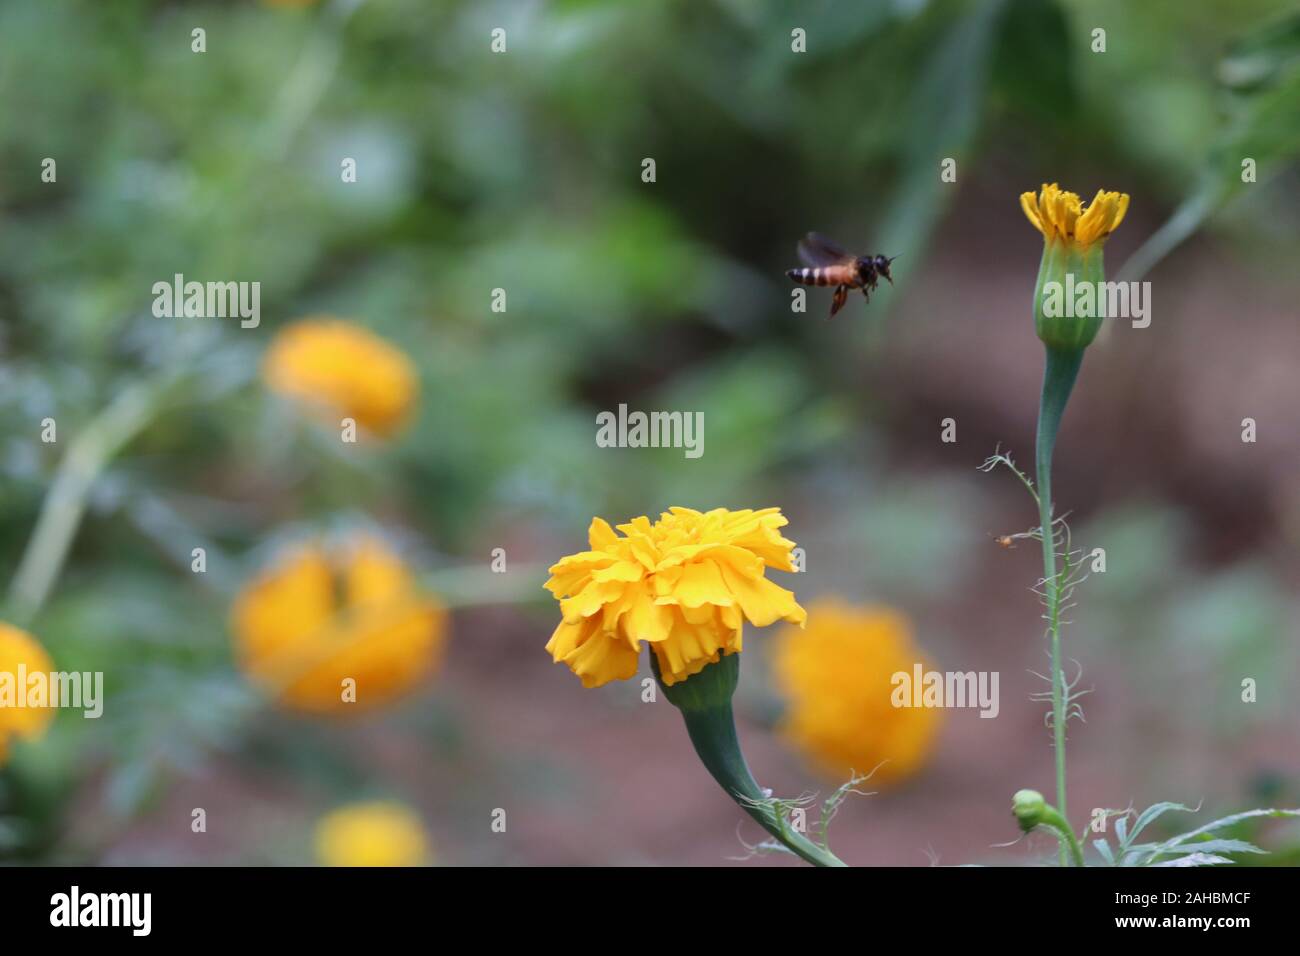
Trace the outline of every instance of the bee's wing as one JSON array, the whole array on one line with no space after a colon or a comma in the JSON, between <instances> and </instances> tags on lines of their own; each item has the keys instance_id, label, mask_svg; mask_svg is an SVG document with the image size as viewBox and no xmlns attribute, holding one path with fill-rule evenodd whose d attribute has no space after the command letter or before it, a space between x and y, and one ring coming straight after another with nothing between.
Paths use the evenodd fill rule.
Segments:
<instances>
[{"instance_id":1,"label":"bee's wing","mask_svg":"<svg viewBox=\"0 0 1300 956\"><path fill-rule=\"evenodd\" d=\"M832 265L854 259L854 257L833 241L818 233L810 232L798 243L798 253L801 261L806 265L815 267Z\"/></svg>"}]
</instances>

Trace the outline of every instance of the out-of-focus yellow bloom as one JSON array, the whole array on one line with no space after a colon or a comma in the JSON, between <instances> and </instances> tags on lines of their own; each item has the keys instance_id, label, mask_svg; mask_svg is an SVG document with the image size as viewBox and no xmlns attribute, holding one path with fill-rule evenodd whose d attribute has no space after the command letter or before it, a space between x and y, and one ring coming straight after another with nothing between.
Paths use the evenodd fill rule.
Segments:
<instances>
[{"instance_id":1,"label":"out-of-focus yellow bloom","mask_svg":"<svg viewBox=\"0 0 1300 956\"><path fill-rule=\"evenodd\" d=\"M694 674L723 655L741 651L743 622L763 627L779 620L802 624L806 615L792 593L765 579L766 567L792 572L791 542L777 531L788 522L778 509L730 511L720 508L704 513L676 506L652 524L645 515L617 527L621 537L602 518L594 518L589 530L590 550L566 557L550 568L552 576L545 586L559 601L564 618L545 647L556 662L565 662L588 688L636 674L641 640L651 643L664 684L669 686Z\"/></svg>"},{"instance_id":2,"label":"out-of-focus yellow bloom","mask_svg":"<svg viewBox=\"0 0 1300 956\"><path fill-rule=\"evenodd\" d=\"M263 363L263 378L270 389L336 418L352 417L363 430L381 436L392 435L407 417L420 391L417 374L412 363L404 353L362 327L332 317L314 317L289 325L278 334L269 347Z\"/></svg>"},{"instance_id":3,"label":"out-of-focus yellow bloom","mask_svg":"<svg viewBox=\"0 0 1300 956\"><path fill-rule=\"evenodd\" d=\"M1022 208L1030 222L1042 233L1046 241L1065 240L1085 248L1108 237L1122 222L1131 200L1127 193L1099 190L1085 212L1078 194L1061 190L1057 183L1042 185L1040 193L1024 192L1020 198Z\"/></svg>"},{"instance_id":4,"label":"out-of-focus yellow bloom","mask_svg":"<svg viewBox=\"0 0 1300 956\"><path fill-rule=\"evenodd\" d=\"M249 676L290 707L316 713L363 709L384 704L406 692L431 673L441 657L447 626L447 612L440 602L419 591L401 560L376 539L364 538L331 554L315 544L300 550L247 586L234 603L233 624L241 666Z\"/></svg>"},{"instance_id":5,"label":"out-of-focus yellow bloom","mask_svg":"<svg viewBox=\"0 0 1300 956\"><path fill-rule=\"evenodd\" d=\"M430 854L424 829L418 816L407 807L393 802L374 801L347 805L333 811L321 819L316 828L315 843L317 857L321 865L335 867L400 867L421 866L430 862Z\"/></svg>"},{"instance_id":6,"label":"out-of-focus yellow bloom","mask_svg":"<svg viewBox=\"0 0 1300 956\"><path fill-rule=\"evenodd\" d=\"M822 599L811 606L808 627L802 631L787 627L778 635L775 647L774 678L789 705L781 726L782 733L834 780L843 780L852 772L865 773L879 767L870 779L872 785L894 783L910 776L923 764L931 749L940 719L939 709L926 707L894 707L890 698L894 692L893 675L901 671L911 675L916 662L929 666L913 642L908 619L892 609L876 606L857 607L835 600Z\"/></svg>"},{"instance_id":7,"label":"out-of-focus yellow bloom","mask_svg":"<svg viewBox=\"0 0 1300 956\"><path fill-rule=\"evenodd\" d=\"M26 687L19 685L19 667L23 668L26 674L41 673L48 675L53 669L50 659L41 645L27 632L0 622L0 675L7 675L4 679L11 684L16 695L25 695ZM53 709L48 707L6 706L4 701L0 701L0 766L7 760L11 740L19 737L33 739L43 735L53 716Z\"/></svg>"}]
</instances>

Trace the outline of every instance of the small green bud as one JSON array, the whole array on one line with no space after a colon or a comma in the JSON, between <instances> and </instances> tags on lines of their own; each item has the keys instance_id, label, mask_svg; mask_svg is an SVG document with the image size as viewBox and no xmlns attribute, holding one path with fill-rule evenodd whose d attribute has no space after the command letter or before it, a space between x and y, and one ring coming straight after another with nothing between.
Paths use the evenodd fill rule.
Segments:
<instances>
[{"instance_id":1,"label":"small green bud","mask_svg":"<svg viewBox=\"0 0 1300 956\"><path fill-rule=\"evenodd\" d=\"M1044 797L1040 792L1028 789L1021 789L1014 794L1012 810L1022 830L1027 833L1047 821L1048 807Z\"/></svg>"},{"instance_id":2,"label":"small green bud","mask_svg":"<svg viewBox=\"0 0 1300 956\"><path fill-rule=\"evenodd\" d=\"M1101 326L1100 301L1101 284L1105 282L1102 252L1105 240L1123 221L1129 205L1129 195L1100 189L1086 209L1078 194L1062 190L1054 183L1043 185L1040 193L1026 192L1020 198L1022 208L1031 224L1044 236L1044 248L1034 298L1035 327L1039 337L1049 349L1064 352L1080 351L1093 341Z\"/></svg>"}]
</instances>

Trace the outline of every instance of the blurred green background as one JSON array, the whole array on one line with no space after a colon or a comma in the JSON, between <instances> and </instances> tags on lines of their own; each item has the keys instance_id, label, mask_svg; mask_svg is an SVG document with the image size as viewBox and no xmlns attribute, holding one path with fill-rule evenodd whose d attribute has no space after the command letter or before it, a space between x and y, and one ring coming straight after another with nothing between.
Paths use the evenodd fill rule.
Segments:
<instances>
[{"instance_id":1,"label":"blurred green background","mask_svg":"<svg viewBox=\"0 0 1300 956\"><path fill-rule=\"evenodd\" d=\"M15 0L0 6L0 575L13 580L56 472L78 439L100 453L66 561L41 607L0 612L38 637L61 668L104 671L109 698L98 722L66 713L0 770L0 861L309 863L311 822L341 801L381 795L418 807L438 858L449 863L717 863L736 853L736 812L697 766L671 708L640 709L638 682L587 693L541 650L559 614L541 588L547 564L582 547L593 514L617 522L672 506L783 507L809 564L794 590L898 605L941 667L1002 671L1002 719L952 714L927 769L904 789L849 804L835 824L835 851L857 863L1019 862L1048 847L988 848L1014 837L1006 801L1022 785L1050 790L1051 754L1030 670L1043 669L1034 547L1001 551L991 539L1037 523L1011 476L975 471L997 444L1030 462L1041 355L1029 312L1041 241L1018 209L1018 194L1055 180L1089 198L1099 187L1131 193L1132 210L1106 250L1110 274L1152 281L1151 328L1117 323L1090 352L1057 449L1056 493L1082 546L1107 548L1108 570L1083 586L1065 647L1084 666L1088 723L1071 725L1073 807L1204 801L1208 810L1300 804L1298 630L1300 278L1300 22L1291 3L1095 0L779 2L343 2L308 4ZM236 668L227 624L231 599L280 543L324 528L379 528L458 610L438 678L400 705L359 720L312 721L269 707ZM407 429L358 456L261 387L257 363L278 327L317 312L350 318L401 348L418 367L422 395ZM824 231L856 251L898 255L897 284L825 321L826 291L792 314L786 270L805 231ZM594 415L619 405L705 412L705 454L596 447ZM261 281L262 323L153 317L151 285L180 272L188 278ZM810 772L774 737L761 631L747 643L743 738L763 783L797 794ZM1259 838L1286 860L1300 839L1281 829ZM208 547L208 574L189 571L195 545ZM1259 703L1241 704L1242 678L1259 680ZM209 833L190 832L191 807L207 809ZM496 807L512 812L506 835L488 827ZM489 572L491 549L505 548L511 570ZM340 182L341 158L357 159L358 182ZM1258 421L1258 442L1241 443L1242 418ZM1256 160L1258 182L1241 183L1242 158ZM57 420L58 442L40 441L43 418ZM956 419L957 442L939 441L944 418ZM793 28L806 30L807 53L791 52ZM495 27L506 29L506 53L489 49ZM193 28L206 30L206 53L191 52ZM41 181L44 158L57 160L57 182Z\"/></svg>"}]
</instances>

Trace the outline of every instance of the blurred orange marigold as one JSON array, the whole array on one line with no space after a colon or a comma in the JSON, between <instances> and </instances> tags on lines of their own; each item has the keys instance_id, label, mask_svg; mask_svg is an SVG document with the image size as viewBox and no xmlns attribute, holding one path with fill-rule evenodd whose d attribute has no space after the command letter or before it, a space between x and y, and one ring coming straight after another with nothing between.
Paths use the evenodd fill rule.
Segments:
<instances>
[{"instance_id":1,"label":"blurred orange marigold","mask_svg":"<svg viewBox=\"0 0 1300 956\"><path fill-rule=\"evenodd\" d=\"M37 640L25 631L0 622L0 675L8 675L5 679L12 684L16 694L25 694L26 688L18 685L19 667L23 667L27 674L40 673L49 674L53 668L50 658ZM0 699L0 766L7 760L11 741L19 737L33 739L42 736L53 716L53 709L46 707L8 706L6 701Z\"/></svg>"},{"instance_id":2,"label":"blurred orange marigold","mask_svg":"<svg viewBox=\"0 0 1300 956\"><path fill-rule=\"evenodd\" d=\"M324 816L317 825L315 837L316 856L322 865L334 867L405 867L426 865L431 860L424 829L418 816L406 806L394 802L373 801L346 805Z\"/></svg>"},{"instance_id":3,"label":"blurred orange marigold","mask_svg":"<svg viewBox=\"0 0 1300 956\"><path fill-rule=\"evenodd\" d=\"M782 733L817 766L838 781L877 768L870 783L886 785L907 778L919 769L931 750L940 720L939 709L922 707L897 708L892 705L893 675L900 671L912 674L915 662L930 667L913 641L909 621L895 610L878 606L859 607L823 598L810 608L810 623L803 632L788 627L778 635L775 646L774 679L789 705L781 726Z\"/></svg>"},{"instance_id":4,"label":"blurred orange marigold","mask_svg":"<svg viewBox=\"0 0 1300 956\"><path fill-rule=\"evenodd\" d=\"M315 713L335 712L383 705L412 688L432 672L440 659L447 628L447 611L435 598L419 592L401 560L376 539L363 538L331 554L316 544L299 550L247 586L237 598L233 610L233 626L241 666L250 677L292 708ZM344 691L355 690L350 699Z\"/></svg>"},{"instance_id":5,"label":"blurred orange marigold","mask_svg":"<svg viewBox=\"0 0 1300 956\"><path fill-rule=\"evenodd\" d=\"M741 651L743 622L765 627L779 619L802 625L806 615L793 594L764 578L767 567L794 572L790 553L795 544L777 531L788 522L778 509L729 511L721 508L704 513L676 506L652 524L645 515L617 527L621 537L602 518L594 518L589 530L590 550L567 556L549 569L552 576L545 586L559 601L564 618L545 647L555 661L567 664L587 688L634 676L638 669L640 641L651 643L664 684L669 686L694 674L723 655Z\"/></svg>"},{"instance_id":6,"label":"blurred orange marigold","mask_svg":"<svg viewBox=\"0 0 1300 956\"><path fill-rule=\"evenodd\" d=\"M303 403L325 415L354 418L360 428L381 437L393 434L408 416L420 391L417 373L410 359L400 350L360 326L326 316L297 321L280 331L268 348L262 368L263 379L272 391Z\"/></svg>"}]
</instances>

